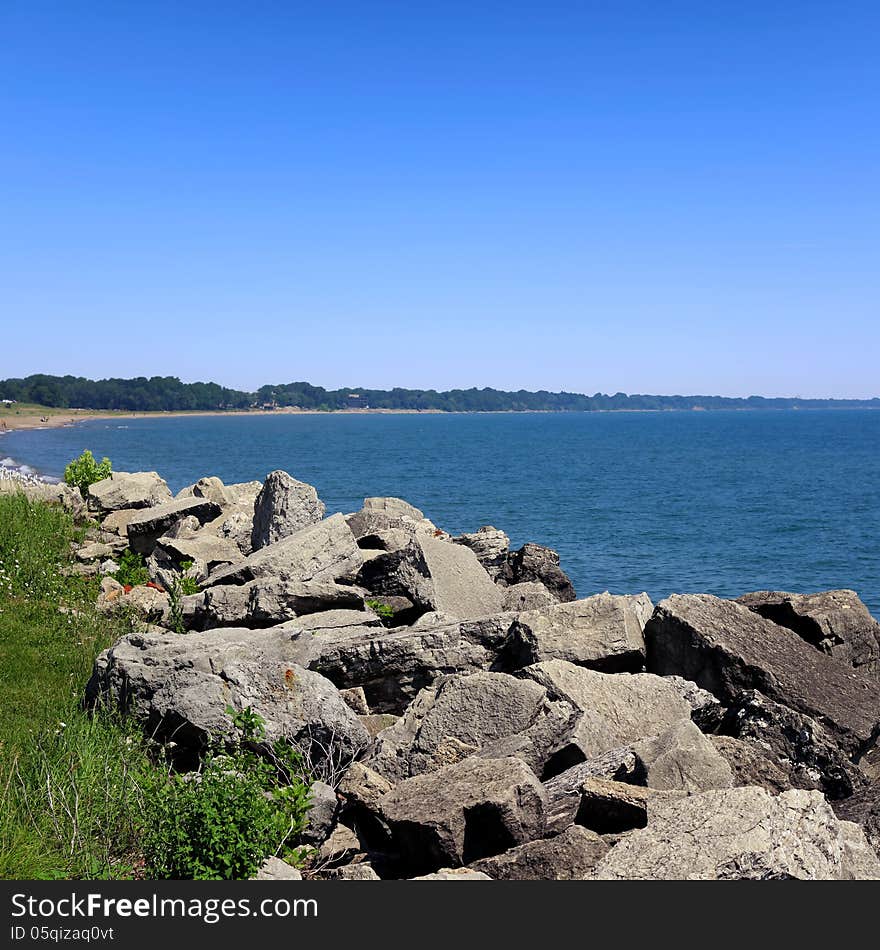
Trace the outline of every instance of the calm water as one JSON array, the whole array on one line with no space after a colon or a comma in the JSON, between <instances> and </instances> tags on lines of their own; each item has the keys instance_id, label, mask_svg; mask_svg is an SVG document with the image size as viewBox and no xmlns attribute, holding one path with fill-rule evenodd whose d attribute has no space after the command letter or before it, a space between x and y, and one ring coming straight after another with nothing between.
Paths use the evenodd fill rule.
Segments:
<instances>
[{"instance_id":1,"label":"calm water","mask_svg":"<svg viewBox=\"0 0 880 950\"><path fill-rule=\"evenodd\" d=\"M329 415L175 418L91 422L65 429L10 433L0 438L0 457L10 456L48 474L60 474L66 462L88 447L99 457L108 454L117 470L157 469L175 491L207 473L229 482L256 479L279 467L316 486L329 511L355 511L366 495L398 495L421 507L434 522L457 534L489 523L506 530L516 546L530 539L557 549L581 596L607 588L613 592L647 591L655 600L671 592L706 591L729 597L757 588L809 591L838 587L856 588L875 614L880 616L880 412L831 410L640 414L418 415Z\"/></svg>"}]
</instances>

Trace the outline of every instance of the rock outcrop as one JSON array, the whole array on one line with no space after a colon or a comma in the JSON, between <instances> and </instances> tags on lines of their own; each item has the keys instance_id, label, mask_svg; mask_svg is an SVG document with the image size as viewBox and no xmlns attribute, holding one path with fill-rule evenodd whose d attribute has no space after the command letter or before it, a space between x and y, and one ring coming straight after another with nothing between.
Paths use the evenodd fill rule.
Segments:
<instances>
[{"instance_id":1,"label":"rock outcrop","mask_svg":"<svg viewBox=\"0 0 880 950\"><path fill-rule=\"evenodd\" d=\"M255 501L251 543L252 550L256 551L278 541L322 520L326 509L324 503L320 500L314 487L293 478L284 471L273 471L267 477Z\"/></svg>"}]
</instances>

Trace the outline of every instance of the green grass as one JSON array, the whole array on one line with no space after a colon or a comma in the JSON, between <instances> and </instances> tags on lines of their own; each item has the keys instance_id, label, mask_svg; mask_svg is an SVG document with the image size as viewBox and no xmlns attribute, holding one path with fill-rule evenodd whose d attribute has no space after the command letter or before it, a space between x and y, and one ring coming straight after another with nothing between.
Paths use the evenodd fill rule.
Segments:
<instances>
[{"instance_id":1,"label":"green grass","mask_svg":"<svg viewBox=\"0 0 880 950\"><path fill-rule=\"evenodd\" d=\"M96 655L127 630L95 611L96 582L62 575L70 556L69 545L79 535L69 516L59 508L29 502L22 494L0 497L0 784L3 806L0 815L0 878L34 878L127 876L135 867L142 801L138 775L148 764L144 743L126 724L107 714L88 716L80 709L81 697Z\"/></svg>"}]
</instances>

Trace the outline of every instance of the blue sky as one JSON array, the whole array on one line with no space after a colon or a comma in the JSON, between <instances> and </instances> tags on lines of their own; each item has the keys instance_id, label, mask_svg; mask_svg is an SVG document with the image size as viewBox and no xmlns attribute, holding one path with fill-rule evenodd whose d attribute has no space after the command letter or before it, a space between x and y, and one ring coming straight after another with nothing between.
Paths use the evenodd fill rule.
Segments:
<instances>
[{"instance_id":1,"label":"blue sky","mask_svg":"<svg viewBox=\"0 0 880 950\"><path fill-rule=\"evenodd\" d=\"M880 60L876 53L880 8L876 3L748 2L260 2L113 3L25 0L0 4L4 53L0 63L0 377L45 372L95 376L171 374L243 387L303 378L324 386L451 387L863 397L879 394Z\"/></svg>"}]
</instances>

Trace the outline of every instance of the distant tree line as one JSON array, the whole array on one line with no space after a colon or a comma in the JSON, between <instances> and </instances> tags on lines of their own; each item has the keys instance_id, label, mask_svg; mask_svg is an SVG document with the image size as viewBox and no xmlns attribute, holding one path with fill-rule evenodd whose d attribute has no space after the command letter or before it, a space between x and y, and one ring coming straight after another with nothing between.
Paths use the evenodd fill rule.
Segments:
<instances>
[{"instance_id":1,"label":"distant tree line","mask_svg":"<svg viewBox=\"0 0 880 950\"><path fill-rule=\"evenodd\" d=\"M704 396L669 396L617 393L613 395L521 390L512 393L488 388L444 391L403 389L381 390L349 388L329 390L303 382L263 386L254 393L233 390L214 383L184 383L176 377L90 380L71 376L38 375L0 381L0 398L64 409L108 409L130 411L234 410L265 407L292 407L330 411L361 405L376 409L436 410L469 412L488 411L573 411L783 408L880 408L880 398L857 400Z\"/></svg>"}]
</instances>

